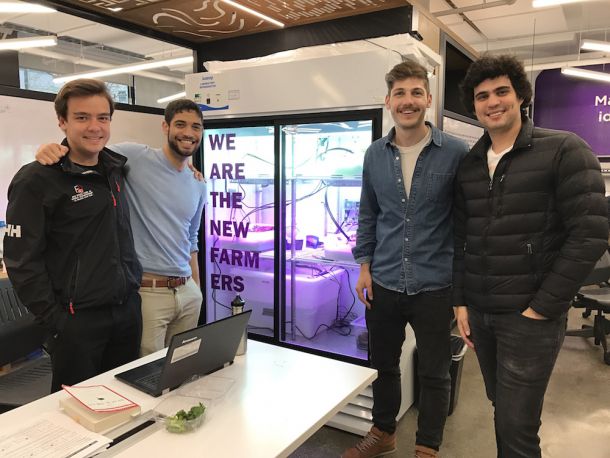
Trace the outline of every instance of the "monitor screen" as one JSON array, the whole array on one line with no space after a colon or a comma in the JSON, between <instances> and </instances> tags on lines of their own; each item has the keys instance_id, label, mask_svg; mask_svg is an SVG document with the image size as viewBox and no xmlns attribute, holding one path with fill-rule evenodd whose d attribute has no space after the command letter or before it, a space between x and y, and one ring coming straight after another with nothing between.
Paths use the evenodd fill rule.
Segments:
<instances>
[{"instance_id":1,"label":"monitor screen","mask_svg":"<svg viewBox=\"0 0 610 458\"><path fill-rule=\"evenodd\" d=\"M451 43L446 40L445 57L444 101L444 109L446 110L469 118L476 119L475 115L467 111L461 102L459 86L473 60Z\"/></svg>"}]
</instances>

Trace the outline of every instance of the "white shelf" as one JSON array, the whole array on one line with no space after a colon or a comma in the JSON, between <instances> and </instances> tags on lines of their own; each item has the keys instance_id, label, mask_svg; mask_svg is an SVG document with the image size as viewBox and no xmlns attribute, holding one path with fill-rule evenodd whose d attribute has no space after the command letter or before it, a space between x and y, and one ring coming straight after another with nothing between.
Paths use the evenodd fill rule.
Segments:
<instances>
[{"instance_id":1,"label":"white shelf","mask_svg":"<svg viewBox=\"0 0 610 458\"><path fill-rule=\"evenodd\" d=\"M373 395L371 385L369 385L355 398L351 401L337 414L326 425L345 431L363 436L367 434L373 425L372 420ZM402 349L402 353L400 363L401 375L401 391L402 403L397 418L397 422L411 406L414 401L414 377L413 356L415 348L415 336L409 324L406 329L406 337Z\"/></svg>"}]
</instances>

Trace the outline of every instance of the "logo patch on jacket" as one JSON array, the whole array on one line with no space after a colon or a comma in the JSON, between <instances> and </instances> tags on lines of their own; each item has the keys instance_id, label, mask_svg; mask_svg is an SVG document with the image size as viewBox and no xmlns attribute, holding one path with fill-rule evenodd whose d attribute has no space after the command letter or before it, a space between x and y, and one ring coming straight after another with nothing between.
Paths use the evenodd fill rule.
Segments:
<instances>
[{"instance_id":1,"label":"logo patch on jacket","mask_svg":"<svg viewBox=\"0 0 610 458\"><path fill-rule=\"evenodd\" d=\"M72 202L77 202L82 200L93 196L93 192L94 191L90 190L85 191L83 187L80 185L75 185L74 187L75 193L71 198Z\"/></svg>"},{"instance_id":2,"label":"logo patch on jacket","mask_svg":"<svg viewBox=\"0 0 610 458\"><path fill-rule=\"evenodd\" d=\"M5 233L7 237L21 238L21 225L7 224Z\"/></svg>"}]
</instances>

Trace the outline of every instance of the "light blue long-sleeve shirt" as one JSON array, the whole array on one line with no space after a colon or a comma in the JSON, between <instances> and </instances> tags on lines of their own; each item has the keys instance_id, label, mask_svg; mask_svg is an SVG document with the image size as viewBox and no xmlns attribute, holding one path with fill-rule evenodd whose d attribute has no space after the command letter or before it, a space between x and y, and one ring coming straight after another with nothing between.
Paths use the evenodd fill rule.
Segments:
<instances>
[{"instance_id":1,"label":"light blue long-sleeve shirt","mask_svg":"<svg viewBox=\"0 0 610 458\"><path fill-rule=\"evenodd\" d=\"M408 198L405 191L399 151L392 143L395 135L394 129L386 136L372 143L365 155L363 166L363 177L356 245L352 251L357 264L370 263L373 281L390 290L415 294L424 291L433 291L452 285L453 237L452 207L453 203L453 184L459 161L469 151L466 144L429 124L432 130L432 140L422 151L417 159Z\"/></svg>"},{"instance_id":2,"label":"light blue long-sleeve shirt","mask_svg":"<svg viewBox=\"0 0 610 458\"><path fill-rule=\"evenodd\" d=\"M126 195L129 203L136 252L144 271L167 276L191 276L190 258L192 253L198 250L198 235L204 206L206 199L206 184L196 180L188 167L179 172L167 159L162 150L135 143L119 143L108 148L127 157Z\"/></svg>"}]
</instances>

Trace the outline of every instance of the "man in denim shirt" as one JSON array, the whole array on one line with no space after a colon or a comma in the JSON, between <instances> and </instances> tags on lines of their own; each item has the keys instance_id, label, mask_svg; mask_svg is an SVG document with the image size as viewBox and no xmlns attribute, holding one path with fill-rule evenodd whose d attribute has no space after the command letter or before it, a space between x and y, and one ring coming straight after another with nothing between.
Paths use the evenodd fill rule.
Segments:
<instances>
[{"instance_id":1,"label":"man in denim shirt","mask_svg":"<svg viewBox=\"0 0 610 458\"><path fill-rule=\"evenodd\" d=\"M437 457L449 406L451 353L450 342L452 261L453 255L452 210L453 179L460 160L469 151L466 144L444 133L424 121L426 111L432 102L426 68L414 61L408 60L395 66L385 77L388 88L385 103L396 125L387 136L374 142L367 150L364 160L359 222L354 258L361 266L356 288L360 300L365 303L371 366L378 370L378 378L373 384L373 428L356 446L343 453L344 458L366 458L389 454L396 449L396 419L401 403L401 388L399 363L406 325L410 322L415 334L419 358L418 369L420 385L418 429L416 436L415 457Z\"/></svg>"}]
</instances>

